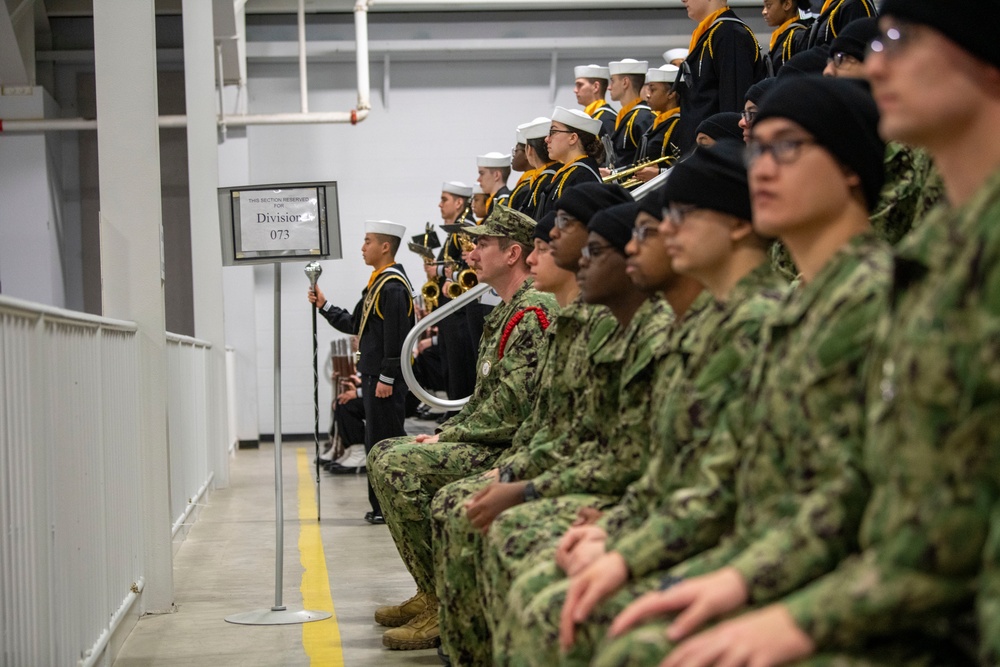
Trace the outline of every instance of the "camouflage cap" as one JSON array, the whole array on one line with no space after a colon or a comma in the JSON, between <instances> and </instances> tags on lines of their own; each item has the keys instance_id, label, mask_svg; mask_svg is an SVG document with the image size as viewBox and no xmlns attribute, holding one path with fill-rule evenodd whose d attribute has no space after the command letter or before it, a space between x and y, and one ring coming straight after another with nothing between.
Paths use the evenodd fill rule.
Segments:
<instances>
[{"instance_id":1,"label":"camouflage cap","mask_svg":"<svg viewBox=\"0 0 1000 667\"><path fill-rule=\"evenodd\" d=\"M536 223L531 217L501 204L497 204L481 225L461 230L466 234L472 236L483 236L506 237L528 246L533 245L533 237Z\"/></svg>"}]
</instances>

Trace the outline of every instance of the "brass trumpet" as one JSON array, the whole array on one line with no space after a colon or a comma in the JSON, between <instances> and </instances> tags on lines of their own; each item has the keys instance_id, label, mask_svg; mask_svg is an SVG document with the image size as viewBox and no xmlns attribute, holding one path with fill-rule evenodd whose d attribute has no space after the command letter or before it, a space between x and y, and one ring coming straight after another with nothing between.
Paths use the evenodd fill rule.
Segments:
<instances>
[{"instance_id":1,"label":"brass trumpet","mask_svg":"<svg viewBox=\"0 0 1000 667\"><path fill-rule=\"evenodd\" d=\"M455 281L450 283L447 288L446 293L449 298L455 299L465 292L474 287L478 284L478 277L473 269L465 269L458 274Z\"/></svg>"},{"instance_id":2,"label":"brass trumpet","mask_svg":"<svg viewBox=\"0 0 1000 667\"><path fill-rule=\"evenodd\" d=\"M637 186L642 182L637 179L631 178L633 175L646 168L677 159L672 155L643 161L629 167L620 169L613 172L607 176L602 178L603 183L619 182L626 189Z\"/></svg>"},{"instance_id":3,"label":"brass trumpet","mask_svg":"<svg viewBox=\"0 0 1000 667\"><path fill-rule=\"evenodd\" d=\"M437 308L440 295L440 288L435 280L428 280L421 288L421 292L427 312L430 312Z\"/></svg>"}]
</instances>

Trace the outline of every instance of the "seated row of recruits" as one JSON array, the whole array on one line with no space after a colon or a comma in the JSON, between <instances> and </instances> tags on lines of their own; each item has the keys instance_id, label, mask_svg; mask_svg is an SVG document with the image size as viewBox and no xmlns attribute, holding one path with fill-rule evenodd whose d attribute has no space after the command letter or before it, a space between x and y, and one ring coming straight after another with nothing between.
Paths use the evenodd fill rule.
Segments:
<instances>
[{"instance_id":1,"label":"seated row of recruits","mask_svg":"<svg viewBox=\"0 0 1000 667\"><path fill-rule=\"evenodd\" d=\"M415 598L376 613L387 647L416 648L438 643L455 665L774 665L805 661L809 664L939 665L996 664L1000 661L1000 242L1000 47L986 31L968 31L965 16L1000 25L1000 5L929 0L888 0L864 64L874 95L857 82L829 77L785 77L759 99L746 147L723 140L678 163L661 191L636 203L618 186L589 183L567 188L540 224L502 207L482 226L473 262L490 282L522 290L480 346L480 377L471 404L438 437L380 443L369 456L392 535L419 589ZM893 250L870 225L885 179L886 146L881 137L927 148L944 179L946 198ZM560 294L559 308L506 272L521 274L528 230L536 237L531 270ZM790 286L772 270L766 256L771 237L786 245L800 278ZM552 276L555 267L577 272L578 297ZM537 311L522 305L535 292Z\"/></svg>"}]
</instances>

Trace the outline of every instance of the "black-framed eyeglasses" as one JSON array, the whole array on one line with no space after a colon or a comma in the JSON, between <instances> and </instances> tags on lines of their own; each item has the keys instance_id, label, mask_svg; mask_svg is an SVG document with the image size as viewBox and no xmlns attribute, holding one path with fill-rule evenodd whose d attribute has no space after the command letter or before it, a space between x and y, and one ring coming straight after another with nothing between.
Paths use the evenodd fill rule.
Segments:
<instances>
[{"instance_id":1,"label":"black-framed eyeglasses","mask_svg":"<svg viewBox=\"0 0 1000 667\"><path fill-rule=\"evenodd\" d=\"M828 57L827 64L832 63L836 69L842 68L845 62L855 62L860 63L861 61L855 56L842 52L834 52L829 59Z\"/></svg>"},{"instance_id":2,"label":"black-framed eyeglasses","mask_svg":"<svg viewBox=\"0 0 1000 667\"><path fill-rule=\"evenodd\" d=\"M572 216L561 213L557 213L554 223L555 228L561 231L565 231L574 223L582 225L580 221Z\"/></svg>"},{"instance_id":3,"label":"black-framed eyeglasses","mask_svg":"<svg viewBox=\"0 0 1000 667\"><path fill-rule=\"evenodd\" d=\"M743 120L746 124L751 125L754 121L759 112L756 108L751 110L744 110L740 112Z\"/></svg>"},{"instance_id":4,"label":"black-framed eyeglasses","mask_svg":"<svg viewBox=\"0 0 1000 667\"><path fill-rule=\"evenodd\" d=\"M663 219L670 223L673 227L679 227L683 225L686 217L691 213L700 207L688 204L675 204L673 203L663 208L662 213Z\"/></svg>"},{"instance_id":5,"label":"black-framed eyeglasses","mask_svg":"<svg viewBox=\"0 0 1000 667\"><path fill-rule=\"evenodd\" d=\"M601 245L591 243L586 245L582 249L582 256L584 259L591 260L599 257L609 251L615 251L621 253L619 249L613 246L607 244Z\"/></svg>"},{"instance_id":6,"label":"black-framed eyeglasses","mask_svg":"<svg viewBox=\"0 0 1000 667\"><path fill-rule=\"evenodd\" d=\"M897 25L880 32L868 45L867 50L868 53L880 53L890 57L895 55L901 51L911 40L913 36L913 26L904 22L899 22Z\"/></svg>"},{"instance_id":7,"label":"black-framed eyeglasses","mask_svg":"<svg viewBox=\"0 0 1000 667\"><path fill-rule=\"evenodd\" d=\"M765 154L770 153L776 164L785 165L795 162L799 157L804 146L817 144L815 140L810 138L786 138L767 143L751 141L745 150L745 164L750 167Z\"/></svg>"},{"instance_id":8,"label":"black-framed eyeglasses","mask_svg":"<svg viewBox=\"0 0 1000 667\"><path fill-rule=\"evenodd\" d=\"M635 227L632 232L632 237L637 243L641 244L651 237L657 236L659 234L658 225L654 224L649 225L643 225Z\"/></svg>"},{"instance_id":9,"label":"black-framed eyeglasses","mask_svg":"<svg viewBox=\"0 0 1000 667\"><path fill-rule=\"evenodd\" d=\"M561 130L554 128L550 128L548 135L550 138L556 134L561 133L574 134L577 132L574 130Z\"/></svg>"}]
</instances>

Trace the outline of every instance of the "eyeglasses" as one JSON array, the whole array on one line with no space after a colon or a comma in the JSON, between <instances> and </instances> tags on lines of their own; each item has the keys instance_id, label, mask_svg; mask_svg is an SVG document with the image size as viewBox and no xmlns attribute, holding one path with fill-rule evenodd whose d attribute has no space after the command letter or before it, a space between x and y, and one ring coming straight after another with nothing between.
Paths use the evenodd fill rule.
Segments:
<instances>
[{"instance_id":1,"label":"eyeglasses","mask_svg":"<svg viewBox=\"0 0 1000 667\"><path fill-rule=\"evenodd\" d=\"M659 234L658 226L654 224L652 225L644 225L635 227L632 233L632 237L637 243L642 244L649 238Z\"/></svg>"},{"instance_id":2,"label":"eyeglasses","mask_svg":"<svg viewBox=\"0 0 1000 667\"><path fill-rule=\"evenodd\" d=\"M578 220L571 216L560 213L555 216L554 226L561 231L565 231L572 223L583 224Z\"/></svg>"},{"instance_id":3,"label":"eyeglasses","mask_svg":"<svg viewBox=\"0 0 1000 667\"><path fill-rule=\"evenodd\" d=\"M758 114L757 108L752 110L744 110L740 112L743 120L748 125L752 124Z\"/></svg>"},{"instance_id":4,"label":"eyeglasses","mask_svg":"<svg viewBox=\"0 0 1000 667\"><path fill-rule=\"evenodd\" d=\"M662 212L663 218L673 226L678 227L682 226L686 217L691 213L700 207L693 205L675 204L671 204L663 208Z\"/></svg>"},{"instance_id":5,"label":"eyeglasses","mask_svg":"<svg viewBox=\"0 0 1000 667\"><path fill-rule=\"evenodd\" d=\"M782 139L769 143L751 141L745 152L745 163L749 168L766 153L770 153L777 164L786 165L795 162L801 154L802 147L808 145L815 145L816 141L810 138L801 138L797 139Z\"/></svg>"},{"instance_id":6,"label":"eyeglasses","mask_svg":"<svg viewBox=\"0 0 1000 667\"><path fill-rule=\"evenodd\" d=\"M834 52L827 61L828 63L832 63L835 68L839 69L843 66L845 62L851 62L860 63L861 61L855 56L842 52Z\"/></svg>"},{"instance_id":7,"label":"eyeglasses","mask_svg":"<svg viewBox=\"0 0 1000 667\"><path fill-rule=\"evenodd\" d=\"M577 132L574 130L561 130L554 128L550 128L548 135L550 138L556 134L561 133L574 134Z\"/></svg>"},{"instance_id":8,"label":"eyeglasses","mask_svg":"<svg viewBox=\"0 0 1000 667\"><path fill-rule=\"evenodd\" d=\"M899 22L896 26L888 28L880 33L877 37L870 42L867 49L868 53L879 53L889 56L893 56L899 53L913 39L913 26L903 22Z\"/></svg>"},{"instance_id":9,"label":"eyeglasses","mask_svg":"<svg viewBox=\"0 0 1000 667\"><path fill-rule=\"evenodd\" d=\"M597 258L609 251L621 252L618 249L610 245L587 244L582 249L582 258L589 260Z\"/></svg>"}]
</instances>

